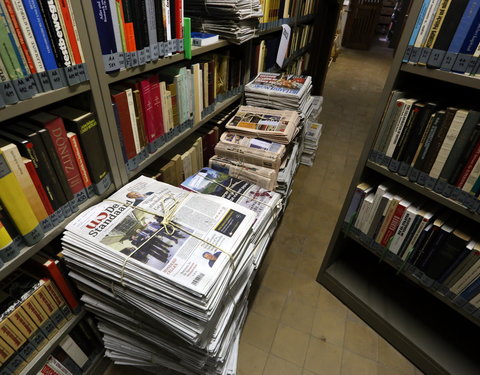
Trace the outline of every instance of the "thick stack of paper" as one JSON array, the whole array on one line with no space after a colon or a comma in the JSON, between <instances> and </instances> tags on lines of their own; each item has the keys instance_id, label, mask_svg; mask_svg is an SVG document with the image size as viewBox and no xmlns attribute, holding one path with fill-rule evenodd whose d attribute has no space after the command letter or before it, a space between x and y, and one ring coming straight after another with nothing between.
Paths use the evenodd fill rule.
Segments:
<instances>
[{"instance_id":1,"label":"thick stack of paper","mask_svg":"<svg viewBox=\"0 0 480 375\"><path fill-rule=\"evenodd\" d=\"M250 182L268 190L274 190L277 185L278 170L262 167L256 165L214 155L209 161L209 167L222 172L239 179Z\"/></svg>"},{"instance_id":2,"label":"thick stack of paper","mask_svg":"<svg viewBox=\"0 0 480 375\"><path fill-rule=\"evenodd\" d=\"M301 119L296 111L282 110L277 110L248 106L240 106L237 112L226 125L226 129L241 134L252 137L256 137L282 144L289 144L298 132L298 127L300 123Z\"/></svg>"},{"instance_id":3,"label":"thick stack of paper","mask_svg":"<svg viewBox=\"0 0 480 375\"><path fill-rule=\"evenodd\" d=\"M210 168L204 168L198 172L185 180L181 185L182 188L192 191L222 197L238 204L256 213L256 220L252 229L255 234L252 238L253 243L259 243L266 236L267 243L277 224L277 219L282 207L282 200L280 194L262 188L252 183L235 178L226 174ZM265 250L264 245L256 249L254 264L258 265L262 258Z\"/></svg>"},{"instance_id":4,"label":"thick stack of paper","mask_svg":"<svg viewBox=\"0 0 480 375\"><path fill-rule=\"evenodd\" d=\"M304 140L304 147L303 152L301 158L301 162L303 165L312 166L315 158L318 147L320 137L322 133L322 129L323 125L318 123L307 120L306 123L306 132Z\"/></svg>"},{"instance_id":5,"label":"thick stack of paper","mask_svg":"<svg viewBox=\"0 0 480 375\"><path fill-rule=\"evenodd\" d=\"M117 363L137 366L155 373L168 373L197 374L229 374L235 362L238 337L246 312L248 290L254 270L255 249L263 244L264 238L256 232L263 229L255 225L257 218L256 213L240 205L219 197L193 193L142 176L125 186L103 202L85 211L68 225L62 239L64 256L79 287L86 294L82 297L88 310L93 311L102 322L99 327L103 333L108 356Z\"/></svg>"},{"instance_id":6,"label":"thick stack of paper","mask_svg":"<svg viewBox=\"0 0 480 375\"><path fill-rule=\"evenodd\" d=\"M250 82L245 87L245 94L247 105L271 108L297 111L301 114L303 118L308 118L312 113L314 100L310 94L312 87L312 80L310 76L300 76L283 73L271 73L261 72Z\"/></svg>"},{"instance_id":7,"label":"thick stack of paper","mask_svg":"<svg viewBox=\"0 0 480 375\"><path fill-rule=\"evenodd\" d=\"M184 4L186 16L191 17L192 21L192 29L194 30L217 34L225 38L234 43L241 43L254 37L259 22L259 18L263 15L259 0L185 0Z\"/></svg>"}]
</instances>

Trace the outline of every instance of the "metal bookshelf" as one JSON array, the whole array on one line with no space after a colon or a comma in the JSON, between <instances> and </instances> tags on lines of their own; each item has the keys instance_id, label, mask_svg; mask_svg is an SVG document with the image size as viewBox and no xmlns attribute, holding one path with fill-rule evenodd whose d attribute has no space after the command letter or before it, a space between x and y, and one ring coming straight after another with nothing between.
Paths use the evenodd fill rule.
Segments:
<instances>
[{"instance_id":1,"label":"metal bookshelf","mask_svg":"<svg viewBox=\"0 0 480 375\"><path fill-rule=\"evenodd\" d=\"M471 90L480 89L480 81L473 77L402 63L404 52L422 4L422 0L413 0L403 35L393 61L378 108L355 172L343 207L317 278L320 282L420 369L427 374L475 374L480 367L480 358L470 344L476 341L480 321L436 293L399 267L398 259L384 259L369 243L343 231L344 219L357 184L367 177L381 177L393 181L450 210L475 223L480 223L480 215L473 213L455 201L417 184L368 160L390 92L395 88L414 89L417 77L423 77L421 82L447 83L458 88ZM445 97L451 92L446 90Z\"/></svg>"}]
</instances>

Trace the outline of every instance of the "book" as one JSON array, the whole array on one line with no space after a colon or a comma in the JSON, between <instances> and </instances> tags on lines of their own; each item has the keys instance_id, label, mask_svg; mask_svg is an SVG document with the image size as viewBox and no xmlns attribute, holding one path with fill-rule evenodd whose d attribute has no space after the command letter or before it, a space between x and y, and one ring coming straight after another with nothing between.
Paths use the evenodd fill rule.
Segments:
<instances>
[{"instance_id":1,"label":"book","mask_svg":"<svg viewBox=\"0 0 480 375\"><path fill-rule=\"evenodd\" d=\"M90 178L85 159L82 152L78 137L74 132L67 132L67 137L70 143L71 149L74 156L76 164L84 186L88 191L92 185L92 181Z\"/></svg>"},{"instance_id":2,"label":"book","mask_svg":"<svg viewBox=\"0 0 480 375\"><path fill-rule=\"evenodd\" d=\"M192 41L192 45L195 46L207 46L215 43L219 41L219 36L215 34L204 33L200 32L192 32L191 35Z\"/></svg>"}]
</instances>

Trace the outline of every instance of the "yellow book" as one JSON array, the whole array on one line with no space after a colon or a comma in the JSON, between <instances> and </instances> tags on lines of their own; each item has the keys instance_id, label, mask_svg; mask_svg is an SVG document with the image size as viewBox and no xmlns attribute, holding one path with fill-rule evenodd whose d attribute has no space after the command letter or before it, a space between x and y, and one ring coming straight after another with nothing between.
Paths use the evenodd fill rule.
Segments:
<instances>
[{"instance_id":1,"label":"yellow book","mask_svg":"<svg viewBox=\"0 0 480 375\"><path fill-rule=\"evenodd\" d=\"M11 244L12 244L13 241L10 235L0 220L0 250L3 249Z\"/></svg>"},{"instance_id":2,"label":"yellow book","mask_svg":"<svg viewBox=\"0 0 480 375\"><path fill-rule=\"evenodd\" d=\"M43 236L43 231L17 179L11 170L1 150L0 151L0 200L3 204L10 215L15 225L27 244L32 245L39 241Z\"/></svg>"}]
</instances>

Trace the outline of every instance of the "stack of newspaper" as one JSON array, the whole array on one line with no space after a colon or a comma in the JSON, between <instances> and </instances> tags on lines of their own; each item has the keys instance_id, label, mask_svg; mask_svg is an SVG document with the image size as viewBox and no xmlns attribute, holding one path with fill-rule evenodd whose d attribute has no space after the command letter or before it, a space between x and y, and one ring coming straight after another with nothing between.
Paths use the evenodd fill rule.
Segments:
<instances>
[{"instance_id":1,"label":"stack of newspaper","mask_svg":"<svg viewBox=\"0 0 480 375\"><path fill-rule=\"evenodd\" d=\"M258 27L259 19L263 14L259 0L185 0L184 4L185 10L185 15L192 18L192 30L202 31L219 35L234 43L240 44L254 37L256 28Z\"/></svg>"},{"instance_id":2,"label":"stack of newspaper","mask_svg":"<svg viewBox=\"0 0 480 375\"><path fill-rule=\"evenodd\" d=\"M282 110L277 110L248 106L240 106L237 112L229 121L226 125L226 129L243 135L260 138L283 144L289 144L298 133L298 129L301 119L296 111Z\"/></svg>"},{"instance_id":3,"label":"stack of newspaper","mask_svg":"<svg viewBox=\"0 0 480 375\"><path fill-rule=\"evenodd\" d=\"M240 330L246 315L248 289L254 269L255 250L263 240L256 213L240 205L223 198L189 192L142 176L128 184L107 199L82 213L68 225L62 239L63 253L71 271L70 275L85 294L82 298L88 309L94 312L101 322L99 326L104 335L106 354L116 363L141 367L155 373L171 373L200 374L234 374Z\"/></svg>"},{"instance_id":4,"label":"stack of newspaper","mask_svg":"<svg viewBox=\"0 0 480 375\"><path fill-rule=\"evenodd\" d=\"M194 175L186 179L181 185L182 188L192 191L222 197L238 204L256 213L256 220L252 229L255 234L252 238L252 241L261 245L256 247L254 258L254 263L257 267L262 258L270 238L277 225L277 220L282 207L282 199L280 194L270 191L252 183L235 178L226 174L210 168L204 168Z\"/></svg>"},{"instance_id":5,"label":"stack of newspaper","mask_svg":"<svg viewBox=\"0 0 480 375\"><path fill-rule=\"evenodd\" d=\"M301 164L309 166L312 166L315 159L320 137L322 133L322 129L323 125L319 123L314 122L310 120L306 120L306 132L304 140L304 147L303 152L301 158Z\"/></svg>"},{"instance_id":6,"label":"stack of newspaper","mask_svg":"<svg viewBox=\"0 0 480 375\"><path fill-rule=\"evenodd\" d=\"M250 82L245 87L245 93L246 101L248 105L297 111L305 118L309 118L313 110L313 104L314 100L310 94L312 87L312 80L310 76L300 76L283 73L273 73L261 72Z\"/></svg>"}]
</instances>

